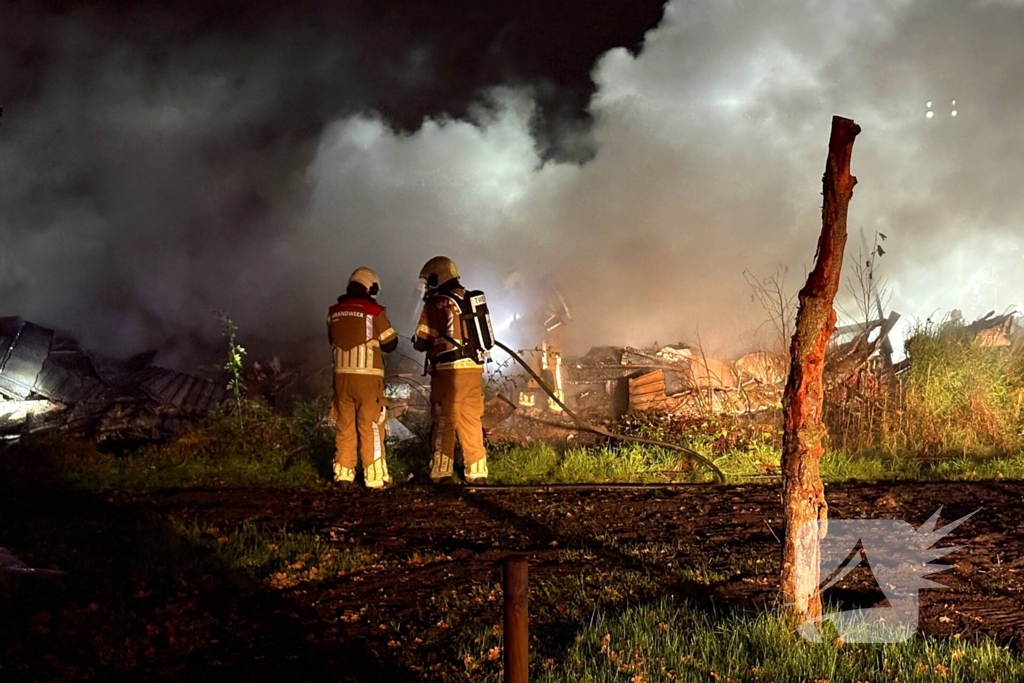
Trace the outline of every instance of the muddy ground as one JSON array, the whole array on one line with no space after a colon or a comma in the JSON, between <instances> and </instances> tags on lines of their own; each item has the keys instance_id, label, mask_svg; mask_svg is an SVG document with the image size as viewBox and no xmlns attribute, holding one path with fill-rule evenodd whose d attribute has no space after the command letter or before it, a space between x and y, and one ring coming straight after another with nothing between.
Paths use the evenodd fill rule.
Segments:
<instances>
[{"instance_id":1,"label":"muddy ground","mask_svg":"<svg viewBox=\"0 0 1024 683\"><path fill-rule=\"evenodd\" d=\"M21 489L6 490L0 498L0 543L31 565L64 569L66 577L6 576L0 584L9 627L0 639L0 678L48 680L109 679L118 672L130 680L474 680L500 663L494 653L468 667L465 648L497 640L501 619L500 560L512 551L531 557L531 633L538 667L557 660L594 609L613 610L670 596L711 608L756 609L775 601L782 530L777 486L578 489L477 490L407 486L383 492L216 490L183 490L135 497ZM941 505L946 522L981 508L941 545L968 544L949 559L956 567L935 577L949 588L923 590L921 628L928 634L969 638L985 634L1018 649L1023 647L1024 482L828 485L830 517L897 517L920 525ZM192 551L170 530L170 519L225 528L248 522L296 531L312 530L339 547L370 550L373 563L341 575L284 587L208 558L197 568L169 577L159 572ZM877 605L884 597L859 569L832 596L845 605Z\"/></svg>"}]
</instances>

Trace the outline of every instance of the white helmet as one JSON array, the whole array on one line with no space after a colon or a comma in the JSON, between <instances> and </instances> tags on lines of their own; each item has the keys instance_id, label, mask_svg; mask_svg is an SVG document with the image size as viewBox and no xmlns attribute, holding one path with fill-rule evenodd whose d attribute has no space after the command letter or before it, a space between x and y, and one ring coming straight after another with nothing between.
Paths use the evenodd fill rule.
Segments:
<instances>
[{"instance_id":1,"label":"white helmet","mask_svg":"<svg viewBox=\"0 0 1024 683\"><path fill-rule=\"evenodd\" d=\"M359 267L350 275L349 284L358 283L365 287L370 296L376 297L380 290L380 280L376 273L371 269L367 267Z\"/></svg>"}]
</instances>

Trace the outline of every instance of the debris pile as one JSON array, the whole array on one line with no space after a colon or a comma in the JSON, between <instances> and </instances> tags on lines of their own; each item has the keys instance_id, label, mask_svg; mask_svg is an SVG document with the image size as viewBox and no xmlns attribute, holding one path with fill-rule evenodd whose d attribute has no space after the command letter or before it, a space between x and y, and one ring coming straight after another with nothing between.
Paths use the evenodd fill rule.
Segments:
<instances>
[{"instance_id":1,"label":"debris pile","mask_svg":"<svg viewBox=\"0 0 1024 683\"><path fill-rule=\"evenodd\" d=\"M715 414L740 414L755 413L779 406L789 368L788 358L785 354L764 350L754 351L734 360L724 360L707 356L702 350L685 344L674 344L666 346L645 348L619 347L594 347L583 356L565 361L567 399L575 409L596 419L616 419L630 411L649 411L693 417ZM831 383L846 383L866 368L893 370L892 351L888 336L900 318L900 313L893 312L885 318L837 329L829 348L826 372Z\"/></svg>"},{"instance_id":2,"label":"debris pile","mask_svg":"<svg viewBox=\"0 0 1024 683\"><path fill-rule=\"evenodd\" d=\"M15 439L25 434L58 430L87 436L98 440L162 440L176 432L184 422L205 415L225 397L227 379L221 367L211 367L187 374L152 365L153 352L122 360L84 349L73 338L16 317L0 317L0 439ZM789 367L788 355L761 349L731 360L708 357L700 348L678 343L647 348L596 346L583 356L565 359L562 366L567 405L592 423L609 423L632 411L694 417L722 414L753 414L779 407ZM911 358L895 363L889 336L901 316L894 311L883 318L837 328L828 348L825 373L827 386L842 392L850 387L879 386L908 368ZM516 394L525 376L509 363L499 368L489 367L484 425L486 433L545 441L579 437L563 415L549 412L543 407L521 408ZM428 438L430 421L429 385L417 360L399 353L388 358L384 389L389 405L388 433L395 439ZM260 397L277 410L288 413L298 399L329 394L331 366L307 374L301 364L291 364L275 356L249 365L243 372L247 394ZM945 324L962 328L979 347L1009 347L1023 339L1017 313L989 314L967 325L956 310Z\"/></svg>"},{"instance_id":3,"label":"debris pile","mask_svg":"<svg viewBox=\"0 0 1024 683\"><path fill-rule=\"evenodd\" d=\"M152 365L153 352L124 361L83 349L73 338L16 317L1 317L0 322L0 437L11 440L30 433L59 430L88 436L98 440L162 440L175 432L183 422L206 414L224 398L226 382L201 378Z\"/></svg>"},{"instance_id":4,"label":"debris pile","mask_svg":"<svg viewBox=\"0 0 1024 683\"><path fill-rule=\"evenodd\" d=\"M301 392L300 382L304 379L301 364L285 364L279 356L275 355L264 361L255 360L242 372L246 395L261 397L270 407L282 412L289 412L293 409L297 399Z\"/></svg>"},{"instance_id":5,"label":"debris pile","mask_svg":"<svg viewBox=\"0 0 1024 683\"><path fill-rule=\"evenodd\" d=\"M653 411L690 415L751 412L773 406L779 401L787 367L783 356L764 351L749 354L733 362L709 357L683 343L646 349L605 347L593 348L586 356L566 362L570 397L580 408L602 416L616 418L628 411Z\"/></svg>"},{"instance_id":6,"label":"debris pile","mask_svg":"<svg viewBox=\"0 0 1024 683\"><path fill-rule=\"evenodd\" d=\"M974 343L982 347L1008 347L1012 345L1015 339L1020 337L1019 315L1013 312L997 316L993 310L966 327L973 336ZM960 311L954 311L957 321L961 318Z\"/></svg>"}]
</instances>

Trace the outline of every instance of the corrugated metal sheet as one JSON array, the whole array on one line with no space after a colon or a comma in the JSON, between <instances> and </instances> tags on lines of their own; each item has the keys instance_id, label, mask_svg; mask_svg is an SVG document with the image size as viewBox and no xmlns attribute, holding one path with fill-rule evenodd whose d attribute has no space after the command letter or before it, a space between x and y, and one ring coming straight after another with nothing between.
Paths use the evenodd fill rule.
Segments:
<instances>
[{"instance_id":1,"label":"corrugated metal sheet","mask_svg":"<svg viewBox=\"0 0 1024 683\"><path fill-rule=\"evenodd\" d=\"M23 400L29 397L35 385L36 379L40 373L49 354L54 332L29 322L24 322L7 345L0 368L0 393L12 398Z\"/></svg>"},{"instance_id":2,"label":"corrugated metal sheet","mask_svg":"<svg viewBox=\"0 0 1024 683\"><path fill-rule=\"evenodd\" d=\"M149 396L161 403L167 403L170 397L167 392L176 377L177 373L173 371L156 367L146 368L146 369L139 373L137 379L139 387Z\"/></svg>"},{"instance_id":3,"label":"corrugated metal sheet","mask_svg":"<svg viewBox=\"0 0 1024 683\"><path fill-rule=\"evenodd\" d=\"M114 392L97 377L85 373L72 371L50 358L46 360L40 373L37 377L32 392L51 400L63 403L75 403L113 397Z\"/></svg>"},{"instance_id":4,"label":"corrugated metal sheet","mask_svg":"<svg viewBox=\"0 0 1024 683\"><path fill-rule=\"evenodd\" d=\"M0 317L0 370L1 372L10 349L24 322L22 318L18 317Z\"/></svg>"},{"instance_id":5,"label":"corrugated metal sheet","mask_svg":"<svg viewBox=\"0 0 1024 683\"><path fill-rule=\"evenodd\" d=\"M222 400L225 394L225 388L212 382L162 368L147 368L139 373L139 386L145 394L155 401L164 405L172 406L184 412L193 414L206 412Z\"/></svg>"},{"instance_id":6,"label":"corrugated metal sheet","mask_svg":"<svg viewBox=\"0 0 1024 683\"><path fill-rule=\"evenodd\" d=\"M96 375L105 383L115 387L126 386L133 383L135 374L125 361L90 352L85 353L90 362Z\"/></svg>"},{"instance_id":7,"label":"corrugated metal sheet","mask_svg":"<svg viewBox=\"0 0 1024 683\"><path fill-rule=\"evenodd\" d=\"M66 404L101 403L124 399L129 400L149 399L162 406L171 407L190 414L200 414L208 411L223 399L226 389L223 385L167 369L152 366L142 367L149 359L145 355L127 362L82 350L75 340L16 317L2 317L0 321L0 395L17 400L39 397Z\"/></svg>"}]
</instances>

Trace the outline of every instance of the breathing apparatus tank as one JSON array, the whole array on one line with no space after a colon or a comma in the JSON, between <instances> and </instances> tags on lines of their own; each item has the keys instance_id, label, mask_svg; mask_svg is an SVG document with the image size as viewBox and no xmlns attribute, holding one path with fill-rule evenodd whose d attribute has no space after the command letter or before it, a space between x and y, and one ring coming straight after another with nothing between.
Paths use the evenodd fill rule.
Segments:
<instances>
[{"instance_id":1,"label":"breathing apparatus tank","mask_svg":"<svg viewBox=\"0 0 1024 683\"><path fill-rule=\"evenodd\" d=\"M456 350L460 358L469 358L482 365L490 356L490 350L495 346L495 337L485 294L480 290L472 290L467 292L461 297L452 292L446 292L441 294L454 302L459 308L463 340L461 344L452 339L447 340L457 346Z\"/></svg>"}]
</instances>

